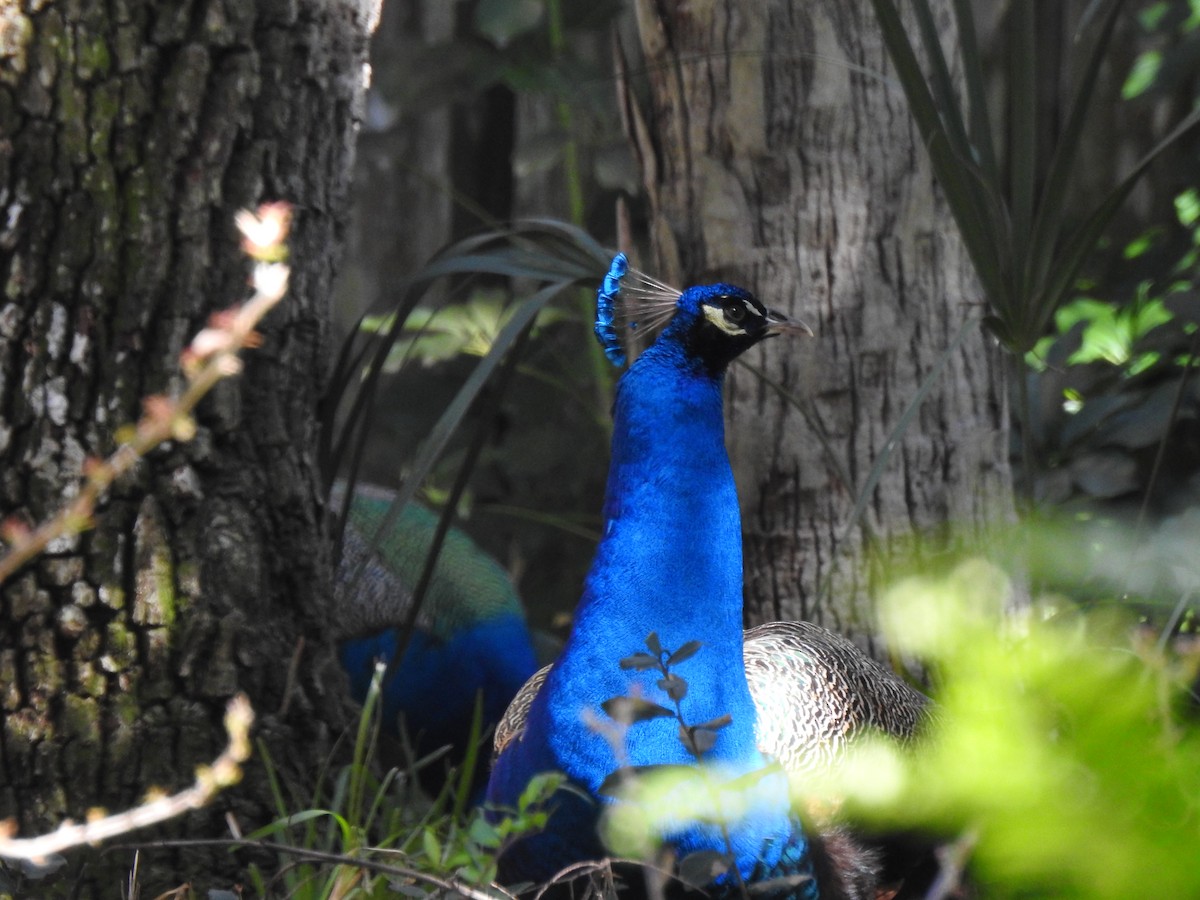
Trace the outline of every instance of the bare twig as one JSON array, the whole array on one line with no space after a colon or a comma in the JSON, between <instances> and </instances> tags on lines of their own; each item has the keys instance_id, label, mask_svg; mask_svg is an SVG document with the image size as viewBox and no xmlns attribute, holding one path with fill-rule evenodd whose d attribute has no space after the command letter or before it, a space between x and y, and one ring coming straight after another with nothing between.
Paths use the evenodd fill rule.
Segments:
<instances>
[{"instance_id":1,"label":"bare twig","mask_svg":"<svg viewBox=\"0 0 1200 900\"><path fill-rule=\"evenodd\" d=\"M453 878L446 879L415 869L347 855L262 841L231 839L204 839L200 840L167 840L108 848L112 850L126 850L135 847L140 850L200 847L222 847L258 849L291 856L303 861L324 862L367 870L381 874L409 878L447 891L456 892L472 900L495 900L499 897L505 900L516 900L515 896L498 885L489 886L496 893L490 893Z\"/></svg>"},{"instance_id":2,"label":"bare twig","mask_svg":"<svg viewBox=\"0 0 1200 900\"><path fill-rule=\"evenodd\" d=\"M940 867L939 873L927 892L925 900L945 900L954 896L961 886L966 865L979 837L978 832L972 828L960 836L954 841L938 848L936 853Z\"/></svg>"},{"instance_id":3,"label":"bare twig","mask_svg":"<svg viewBox=\"0 0 1200 900\"><path fill-rule=\"evenodd\" d=\"M15 828L10 820L0 825L0 857L38 861L50 855L79 845L96 843L150 825L162 822L207 804L217 792L240 781L242 773L241 765L250 755L249 730L254 718L250 702L243 693L230 700L225 717L225 726L230 738L226 749L211 765L197 768L195 785L174 795L152 798L139 807L117 814L95 818L85 824L64 823L52 833L34 838L23 839L11 837Z\"/></svg>"},{"instance_id":4,"label":"bare twig","mask_svg":"<svg viewBox=\"0 0 1200 900\"><path fill-rule=\"evenodd\" d=\"M150 450L168 440L189 440L196 431L190 412L218 381L240 371L239 351L259 343L256 325L284 297L290 270L281 260L286 256L285 240L290 222L290 208L285 204L267 204L255 215L242 210L236 221L243 234L243 250L257 261L251 278L255 293L246 303L213 315L208 326L199 332L181 356L181 367L189 383L184 393L176 398L153 396L143 399L143 417L121 441L120 445L105 461L91 460L85 462L83 483L76 497L52 518L32 530L12 518L0 527L0 536L11 545L0 561L0 584L46 548L53 539L89 528L96 504L105 490Z\"/></svg>"},{"instance_id":5,"label":"bare twig","mask_svg":"<svg viewBox=\"0 0 1200 900\"><path fill-rule=\"evenodd\" d=\"M540 886L533 900L541 900L557 886L577 879L599 875L604 879L606 885L615 887L613 865L625 865L641 869L645 872L655 874L661 882L669 881L683 884L673 870L643 860L621 857L605 857L597 860L585 860L571 864L557 872L551 879ZM707 896L702 889L696 889L699 896Z\"/></svg>"}]
</instances>

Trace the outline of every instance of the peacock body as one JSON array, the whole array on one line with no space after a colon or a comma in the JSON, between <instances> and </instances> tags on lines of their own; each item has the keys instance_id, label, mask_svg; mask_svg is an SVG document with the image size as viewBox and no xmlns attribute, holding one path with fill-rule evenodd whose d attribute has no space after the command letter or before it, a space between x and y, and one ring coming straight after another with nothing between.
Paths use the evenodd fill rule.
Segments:
<instances>
[{"instance_id":1,"label":"peacock body","mask_svg":"<svg viewBox=\"0 0 1200 900\"><path fill-rule=\"evenodd\" d=\"M765 337L800 327L765 308L746 291L727 284L693 287L679 295L670 324L620 380L615 401L612 452L603 513L604 528L566 647L529 703L521 739L508 742L496 758L488 789L489 802L512 806L533 774L550 770L563 771L592 801L564 794L546 830L513 846L501 859L502 876L511 881L545 880L570 863L603 855L595 830L603 781L620 766L694 765L696 760L679 736L679 723L673 718L639 722L630 728L623 759L586 720L603 716L602 703L627 694L670 705L656 672L624 669L617 662L643 649L648 635L655 632L662 646L678 648L695 639L702 648L681 672L689 686L681 708L690 724L731 716L731 723L718 731L703 760L728 777L762 769L768 763L757 747L755 707L743 669L741 524L735 487L725 447L721 389L725 369L736 356ZM749 881L812 872L806 837L790 810L782 774L761 778L748 797L749 812L728 827L728 841L717 826L685 821L663 839L682 857L697 851L731 852L739 876ZM816 897L811 879L796 896ZM716 887L727 890L735 879L727 874Z\"/></svg>"},{"instance_id":2,"label":"peacock body","mask_svg":"<svg viewBox=\"0 0 1200 900\"><path fill-rule=\"evenodd\" d=\"M615 662L640 651L652 631L666 648L699 639L703 647L681 670L689 685L682 709L691 723L731 714L705 759L737 774L776 760L791 774L807 775L833 763L855 737L872 728L908 740L928 715L928 699L839 635L808 622L776 622L742 632L742 572L740 513L724 442L721 383L728 362L764 337L801 327L766 309L745 291L728 285L711 285L672 293L678 299L668 326L619 382L614 412L612 458L604 508L605 530L589 573L571 636L559 662L540 671L521 689L497 728L489 800L509 806L532 774L553 769L563 771L594 800L566 799L546 833L516 846L502 861L502 872L509 880L544 880L570 863L604 855L594 828L603 799L598 788L617 765L691 764L674 719L639 722L628 730L628 758L618 761L609 745L584 721L608 698L630 694L668 705L656 671L629 672ZM813 875L783 892L807 900L874 900L885 879L883 852L837 826L824 825L808 836L788 806L786 786L766 777L745 816L729 831L736 865L743 880L761 882L783 875ZM610 359L622 362L612 299L628 269L619 255L600 291L596 332ZM710 828L688 826L664 837L681 857L697 849L728 850ZM630 291L657 297L665 286L643 280ZM728 878L716 890L730 890Z\"/></svg>"},{"instance_id":3,"label":"peacock body","mask_svg":"<svg viewBox=\"0 0 1200 900\"><path fill-rule=\"evenodd\" d=\"M391 667L380 693L385 730L397 736L402 724L419 756L449 745L452 763L463 759L478 703L484 728L497 724L513 696L538 666L519 598L506 571L457 527L448 531L414 629L401 660L393 663L412 602L411 586L417 582L432 545L438 516L418 504L408 504L373 548L371 543L388 515L395 495L382 487L357 484L350 504L336 583L337 616L336 627L340 661L349 678L352 696L364 701L378 660ZM344 487L336 487L333 500L338 503Z\"/></svg>"}]
</instances>

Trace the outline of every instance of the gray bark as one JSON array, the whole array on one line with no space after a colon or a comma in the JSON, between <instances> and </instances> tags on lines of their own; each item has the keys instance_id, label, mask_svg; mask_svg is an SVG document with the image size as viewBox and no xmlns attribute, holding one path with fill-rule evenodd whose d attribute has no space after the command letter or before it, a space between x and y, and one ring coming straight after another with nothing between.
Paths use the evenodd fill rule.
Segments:
<instances>
[{"instance_id":1,"label":"gray bark","mask_svg":"<svg viewBox=\"0 0 1200 900\"><path fill-rule=\"evenodd\" d=\"M234 211L271 198L296 203L290 294L263 324L263 347L247 353L245 374L224 383L200 406L196 440L159 449L111 491L92 530L59 542L0 589L0 818L13 817L23 835L45 831L98 805L116 811L137 803L152 785L171 791L191 783L194 767L215 757L226 741L220 719L229 696L247 691L259 717L256 733L288 768L310 783L345 716L325 627L330 576L315 469L315 405L326 364L329 291L342 236L370 13L351 0L240 3L127 0L115 3L9 3L1 12L6 43L0 55L0 200L0 515L44 520L76 489L86 458L111 453L116 429L139 418L141 397L179 389L178 354L210 314L245 297L247 267L231 222ZM274 815L258 760L242 785L210 808L143 838L220 836L226 810L248 831ZM141 891L150 897L185 880L228 886L229 854L175 856L159 851L143 855ZM83 896L114 896L131 863L131 854L97 855L84 850L71 854L72 866L89 861ZM287 675L293 655L301 662L294 682Z\"/></svg>"},{"instance_id":2,"label":"gray bark","mask_svg":"<svg viewBox=\"0 0 1200 900\"><path fill-rule=\"evenodd\" d=\"M799 400L800 411L746 367L731 373L728 399L730 447L744 507L747 621L803 618L861 636L870 631L872 598L892 547L919 554L932 549L913 540L947 529L974 539L1013 515L1006 403L999 355L974 324L983 300L888 61L867 0L779 0L755 5L720 1L685 7L639 2L637 8L650 97L639 153L652 209L653 260L643 267L678 284L719 277L751 287L765 303L803 317L818 334L813 342L771 342L747 360ZM965 326L968 332L899 441L878 484L868 491L868 478L907 406ZM948 2L934 4L947 46L955 43ZM855 500L866 491L865 516L851 523Z\"/></svg>"}]
</instances>

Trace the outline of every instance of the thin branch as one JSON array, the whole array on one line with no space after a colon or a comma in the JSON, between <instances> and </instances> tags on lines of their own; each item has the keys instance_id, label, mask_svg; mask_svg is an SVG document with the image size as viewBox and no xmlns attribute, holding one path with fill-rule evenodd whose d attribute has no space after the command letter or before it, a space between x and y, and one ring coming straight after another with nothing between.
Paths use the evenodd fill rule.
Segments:
<instances>
[{"instance_id":1,"label":"thin branch","mask_svg":"<svg viewBox=\"0 0 1200 900\"><path fill-rule=\"evenodd\" d=\"M11 546L0 560L0 584L43 551L55 538L77 533L90 526L96 503L109 486L156 446L168 440L188 440L196 433L191 411L219 380L238 373L242 366L237 354L244 348L257 346L260 338L255 329L259 321L282 299L287 289L289 269L281 260L286 256L285 240L290 223L291 211L287 204L268 204L261 207L257 216L243 210L237 217L237 224L243 235L243 251L256 260L252 278L255 294L245 303L214 315L208 326L199 332L181 356L181 367L190 384L178 398L154 396L143 399L143 415L133 432L106 460L85 462L85 479L76 497L53 517L32 531L12 518L0 526L0 534Z\"/></svg>"},{"instance_id":2,"label":"thin branch","mask_svg":"<svg viewBox=\"0 0 1200 900\"><path fill-rule=\"evenodd\" d=\"M211 765L198 767L194 785L174 795L152 798L142 805L127 811L94 819L84 824L65 822L52 833L33 838L14 838L15 826L11 819L0 824L0 857L38 862L50 855L76 846L95 843L173 818L185 812L203 807L222 789L240 781L242 774L241 766L250 756L249 732L254 716L249 700L243 693L230 700L225 717L225 727L229 736L228 746Z\"/></svg>"},{"instance_id":3,"label":"thin branch","mask_svg":"<svg viewBox=\"0 0 1200 900\"><path fill-rule=\"evenodd\" d=\"M457 892L473 900L497 900L497 895L508 900L517 900L514 895L498 885L489 885L497 893L490 893L455 879L444 879L416 869L335 853L262 841L231 839L204 839L200 840L167 840L134 845L114 846L109 850L128 850L171 849L197 847L228 847L236 849L256 849L294 856L299 860L328 863L359 868L382 874L410 878L444 890Z\"/></svg>"},{"instance_id":4,"label":"thin branch","mask_svg":"<svg viewBox=\"0 0 1200 900\"><path fill-rule=\"evenodd\" d=\"M950 844L939 847L936 852L937 858L940 865L940 871L925 896L925 900L946 900L954 895L961 886L966 865L979 839L979 833L974 829L970 829Z\"/></svg>"}]
</instances>

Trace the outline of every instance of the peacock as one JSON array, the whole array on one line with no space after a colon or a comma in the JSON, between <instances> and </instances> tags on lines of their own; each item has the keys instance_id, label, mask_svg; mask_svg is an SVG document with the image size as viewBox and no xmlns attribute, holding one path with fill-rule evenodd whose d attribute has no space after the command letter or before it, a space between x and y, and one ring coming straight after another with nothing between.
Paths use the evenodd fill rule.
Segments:
<instances>
[{"instance_id":1,"label":"peacock","mask_svg":"<svg viewBox=\"0 0 1200 900\"><path fill-rule=\"evenodd\" d=\"M477 705L484 730L495 725L520 687L538 667L535 652L520 600L506 571L458 528L448 530L414 629L400 662L392 664L412 602L411 586L417 582L432 544L438 517L420 504L408 503L374 548L371 543L395 500L394 492L374 485L357 484L350 503L335 587L338 615L335 629L341 664L349 679L352 696L363 703L378 660L390 667L380 695L385 731L397 737L402 724L419 757L449 746L448 760L456 766L465 759ZM422 770L424 786L437 792L444 767L428 767ZM487 752L481 752L475 776L481 791L487 768ZM340 503L346 486L337 484L332 495L334 507Z\"/></svg>"},{"instance_id":2,"label":"peacock","mask_svg":"<svg viewBox=\"0 0 1200 900\"><path fill-rule=\"evenodd\" d=\"M741 526L736 492L724 441L722 382L726 369L737 356L769 336L810 332L807 327L765 307L747 290L720 282L676 291L629 268L618 254L598 294L596 334L613 363L625 361L616 329L615 295L633 294L638 329L665 328L619 381L615 399L611 462L603 509L604 529L563 654L522 688L497 728L488 801L511 808L532 774L561 770L579 791L562 794L546 830L513 846L500 860L502 877L510 882L543 881L570 864L605 855L595 829L609 776L620 767L695 764L674 717L655 718L629 726L624 757L594 729L607 700L633 695L670 709L675 698L661 672L633 664L646 647L687 648L692 657L678 667L688 686L679 707L690 722L720 722L702 759L733 777L763 768L771 758L793 773L809 772L838 756L853 737L871 727L908 740L928 715L928 699L842 637L808 622L776 622L743 632ZM688 821L663 837L680 858L703 849L732 856L733 866L708 887L718 895L735 892L739 878L777 897L875 899L883 862L875 849L835 827L809 835L789 807L787 788L769 775L755 782L746 815L728 826L728 838L712 826Z\"/></svg>"}]
</instances>

